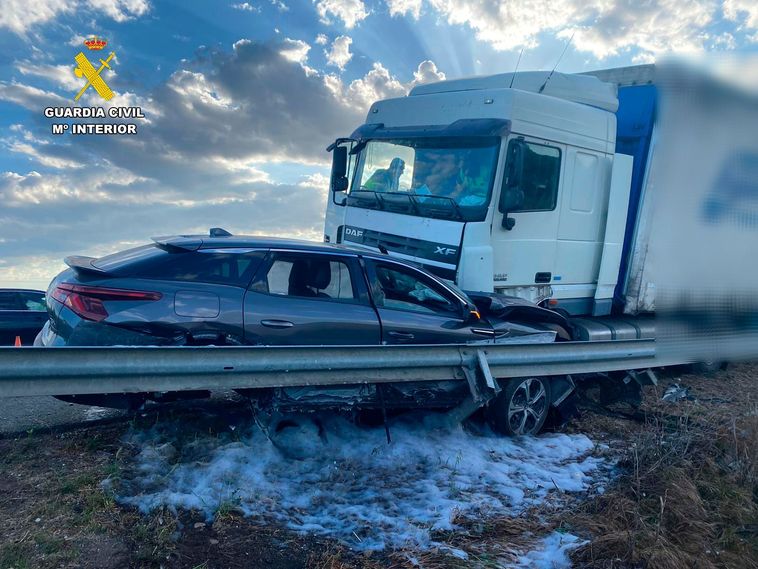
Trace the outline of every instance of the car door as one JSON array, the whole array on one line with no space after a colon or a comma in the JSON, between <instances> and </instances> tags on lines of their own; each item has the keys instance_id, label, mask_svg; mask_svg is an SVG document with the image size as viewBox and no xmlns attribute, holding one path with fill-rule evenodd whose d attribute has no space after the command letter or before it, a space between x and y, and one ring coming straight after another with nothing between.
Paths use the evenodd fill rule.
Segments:
<instances>
[{"instance_id":1,"label":"car door","mask_svg":"<svg viewBox=\"0 0 758 569\"><path fill-rule=\"evenodd\" d=\"M379 321L376 312L371 305L362 272L355 256L307 252L272 251L258 272L245 296L244 307L245 331L246 340L254 344L277 345L377 345L381 342Z\"/></svg>"},{"instance_id":2,"label":"car door","mask_svg":"<svg viewBox=\"0 0 758 569\"><path fill-rule=\"evenodd\" d=\"M461 343L492 338L494 333L488 322L471 316L464 302L446 287L423 272L399 263L366 259L366 266L373 298L382 326L382 342L388 344L406 344Z\"/></svg>"}]
</instances>

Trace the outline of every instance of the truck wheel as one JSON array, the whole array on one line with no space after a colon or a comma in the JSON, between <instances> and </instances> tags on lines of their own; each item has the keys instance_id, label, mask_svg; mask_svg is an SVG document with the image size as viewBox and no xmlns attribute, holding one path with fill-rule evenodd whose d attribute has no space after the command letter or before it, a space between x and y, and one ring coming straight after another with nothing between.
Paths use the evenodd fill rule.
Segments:
<instances>
[{"instance_id":1,"label":"truck wheel","mask_svg":"<svg viewBox=\"0 0 758 569\"><path fill-rule=\"evenodd\" d=\"M701 375L711 376L726 368L727 366L726 362L715 360L708 360L701 362L697 362L690 364L690 368L689 371L694 374Z\"/></svg>"},{"instance_id":2,"label":"truck wheel","mask_svg":"<svg viewBox=\"0 0 758 569\"><path fill-rule=\"evenodd\" d=\"M551 384L549 378L539 377L519 378L509 380L502 391L491 403L487 409L488 417L491 426L497 432L511 436L530 435L537 434L542 428L547 418L551 402Z\"/></svg>"}]
</instances>

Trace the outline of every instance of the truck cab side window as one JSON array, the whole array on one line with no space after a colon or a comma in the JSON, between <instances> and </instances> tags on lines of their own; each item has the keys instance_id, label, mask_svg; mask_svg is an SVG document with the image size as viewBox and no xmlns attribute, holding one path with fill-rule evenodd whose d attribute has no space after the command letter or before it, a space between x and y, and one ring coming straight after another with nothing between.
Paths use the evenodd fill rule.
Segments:
<instances>
[{"instance_id":1,"label":"truck cab side window","mask_svg":"<svg viewBox=\"0 0 758 569\"><path fill-rule=\"evenodd\" d=\"M560 173L561 154L560 149L541 144L526 142L524 146L523 169L521 173L519 189L523 192L523 200L520 206L508 212L551 211L556 207ZM515 144L515 139L509 142L508 157L512 156L511 146ZM504 186L501 191L508 191Z\"/></svg>"}]
</instances>

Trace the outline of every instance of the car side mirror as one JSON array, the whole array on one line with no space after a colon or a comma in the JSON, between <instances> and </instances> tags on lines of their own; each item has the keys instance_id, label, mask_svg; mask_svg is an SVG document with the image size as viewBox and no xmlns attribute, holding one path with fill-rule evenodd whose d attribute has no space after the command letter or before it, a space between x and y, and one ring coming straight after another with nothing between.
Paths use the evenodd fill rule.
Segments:
<instances>
[{"instance_id":1,"label":"car side mirror","mask_svg":"<svg viewBox=\"0 0 758 569\"><path fill-rule=\"evenodd\" d=\"M349 182L347 177L348 155L348 150L346 146L335 146L333 150L331 175L330 180L330 188L332 192L342 192L348 189Z\"/></svg>"},{"instance_id":2,"label":"car side mirror","mask_svg":"<svg viewBox=\"0 0 758 569\"><path fill-rule=\"evenodd\" d=\"M463 320L467 323L471 323L479 321L481 319L481 315L476 307L467 303L462 303L461 308L461 312Z\"/></svg>"}]
</instances>

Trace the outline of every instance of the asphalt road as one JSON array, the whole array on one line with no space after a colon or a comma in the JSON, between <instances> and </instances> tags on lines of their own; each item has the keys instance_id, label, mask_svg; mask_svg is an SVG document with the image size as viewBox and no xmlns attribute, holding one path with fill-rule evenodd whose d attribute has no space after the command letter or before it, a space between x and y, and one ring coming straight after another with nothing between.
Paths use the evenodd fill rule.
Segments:
<instances>
[{"instance_id":1,"label":"asphalt road","mask_svg":"<svg viewBox=\"0 0 758 569\"><path fill-rule=\"evenodd\" d=\"M117 420L128 415L128 411L63 402L51 397L18 397L4 398L0 397L0 437L17 433L25 433L31 430L38 431L48 429L65 429L89 423ZM139 412L143 413L160 412L160 410L198 407L212 412L225 413L245 404L245 399L232 391L213 391L210 399L199 399L166 403L157 403L149 401Z\"/></svg>"},{"instance_id":2,"label":"asphalt road","mask_svg":"<svg viewBox=\"0 0 758 569\"><path fill-rule=\"evenodd\" d=\"M0 434L5 434L50 428L86 422L90 422L122 416L124 411L66 403L50 397L13 397L11 398L0 398Z\"/></svg>"}]
</instances>

